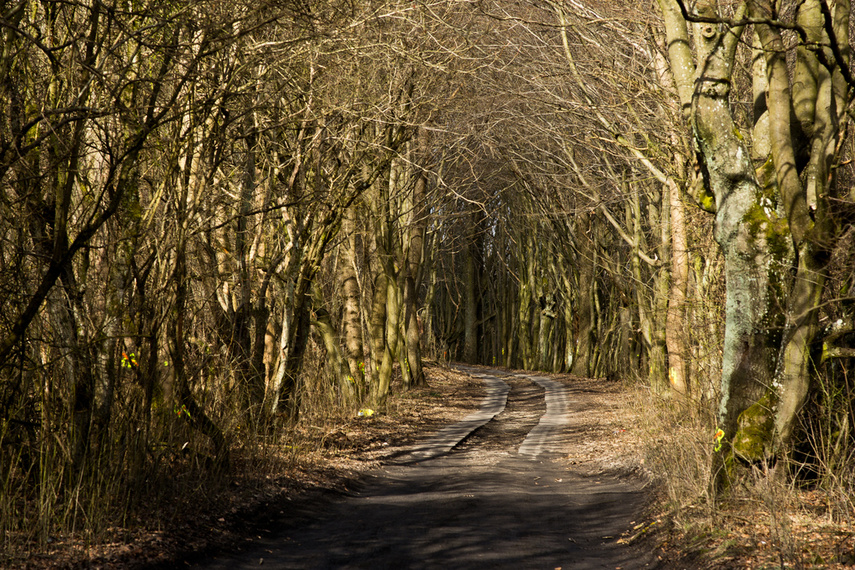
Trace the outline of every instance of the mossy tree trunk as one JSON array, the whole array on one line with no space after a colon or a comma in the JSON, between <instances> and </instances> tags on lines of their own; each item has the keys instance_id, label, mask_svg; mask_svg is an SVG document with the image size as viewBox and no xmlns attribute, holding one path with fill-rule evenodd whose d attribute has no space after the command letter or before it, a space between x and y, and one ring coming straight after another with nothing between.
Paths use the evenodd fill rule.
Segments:
<instances>
[{"instance_id":1,"label":"mossy tree trunk","mask_svg":"<svg viewBox=\"0 0 855 570\"><path fill-rule=\"evenodd\" d=\"M320 287L315 284L313 292L313 299L314 303L311 323L322 339L326 352L328 371L339 388L339 394L343 404L350 405L358 403L359 390L356 380L350 373L347 362L341 353L339 338L336 328L333 324L329 312L324 306L324 298Z\"/></svg>"},{"instance_id":2,"label":"mossy tree trunk","mask_svg":"<svg viewBox=\"0 0 855 570\"><path fill-rule=\"evenodd\" d=\"M806 34L796 53L796 63L792 78L789 72L781 30L769 24L757 25L758 51L765 58L770 139L768 162L773 163L783 211L796 255L795 276L787 301L786 323L773 384L769 391L773 405L775 438L771 446L764 440L763 457L774 452L776 446L789 446L798 414L806 398L810 381L810 347L818 331L819 308L825 281L825 267L836 237L830 217L830 199L838 192L835 166L838 164L845 109L852 100L842 72L849 69L849 1L836 2L833 11L824 1L810 0L799 5L797 21ZM777 15L769 2L751 3L750 16L769 19ZM837 67L830 68L819 60L821 56L826 63L834 61ZM813 45L833 46L820 52ZM748 429L755 427L746 422Z\"/></svg>"},{"instance_id":3,"label":"mossy tree trunk","mask_svg":"<svg viewBox=\"0 0 855 570\"><path fill-rule=\"evenodd\" d=\"M815 336L825 257L834 240L825 199L836 191L833 165L837 162L847 87L841 69L848 69L849 2L836 3L833 12L821 0L808 0L798 6L797 22L803 32L793 71L789 69L775 5L769 1L745 2L731 21L738 22L746 17L755 22L753 146L750 150L734 120L729 98L737 51L744 29L723 19L712 1L697 2L691 15L675 0L658 0L667 31L670 65L696 141L706 189L715 197L715 236L724 255L727 287L719 423L725 434L725 448L716 456L715 483L719 490L727 481L725 466L732 452L749 461L763 460L791 441L793 426L809 387L809 346ZM817 51L817 43L835 48ZM690 40L688 25L693 21L694 29Z\"/></svg>"},{"instance_id":4,"label":"mossy tree trunk","mask_svg":"<svg viewBox=\"0 0 855 570\"><path fill-rule=\"evenodd\" d=\"M397 191L397 177L400 166L393 161L389 171L376 181L365 195L366 202L370 209L373 224L376 272L370 321L372 360L372 377L371 396L376 405L380 405L384 403L389 393L394 362L399 348L399 304L398 284L399 270L397 266L394 251L393 223L391 217L390 193Z\"/></svg>"},{"instance_id":5,"label":"mossy tree trunk","mask_svg":"<svg viewBox=\"0 0 855 570\"><path fill-rule=\"evenodd\" d=\"M780 242L778 217L757 181L746 144L732 117L729 99L736 43L741 31L709 23L696 24L693 31L698 67L693 65L687 25L676 3L663 0L659 3L665 16L671 65L681 91L683 106L690 105L690 120L705 176L705 184L715 197L716 215L715 235L724 255L727 287L726 300L726 323L722 362L721 397L717 419L727 442L735 435L739 415L760 398L772 381L781 320L774 307L781 301L777 292L779 268L787 265L788 248L773 253L772 245ZM705 2L697 5L698 14L706 18L716 17L713 4ZM716 486L720 487L725 480L722 461L715 465ZM726 456L730 449L726 444L718 458ZM685 88L693 84L691 92Z\"/></svg>"}]
</instances>

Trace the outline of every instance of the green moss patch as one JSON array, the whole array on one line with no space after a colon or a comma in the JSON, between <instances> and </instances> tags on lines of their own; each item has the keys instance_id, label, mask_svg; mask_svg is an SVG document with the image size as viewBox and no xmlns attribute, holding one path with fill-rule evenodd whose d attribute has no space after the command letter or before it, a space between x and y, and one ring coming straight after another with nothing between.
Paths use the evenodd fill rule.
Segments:
<instances>
[{"instance_id":1,"label":"green moss patch","mask_svg":"<svg viewBox=\"0 0 855 570\"><path fill-rule=\"evenodd\" d=\"M732 442L733 452L739 457L747 461L754 462L763 460L769 457L771 453L774 431L774 420L773 403L775 399L771 391L767 391L761 399L740 414L737 424L737 432Z\"/></svg>"}]
</instances>

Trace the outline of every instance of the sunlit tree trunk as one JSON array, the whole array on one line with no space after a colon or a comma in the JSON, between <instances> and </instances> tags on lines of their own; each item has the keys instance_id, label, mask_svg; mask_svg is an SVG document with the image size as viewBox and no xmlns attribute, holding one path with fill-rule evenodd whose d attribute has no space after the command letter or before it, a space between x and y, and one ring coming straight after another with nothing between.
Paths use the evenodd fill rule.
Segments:
<instances>
[{"instance_id":1,"label":"sunlit tree trunk","mask_svg":"<svg viewBox=\"0 0 855 570\"><path fill-rule=\"evenodd\" d=\"M341 282L343 302L342 315L342 325L345 348L345 356L350 376L354 381L360 396L364 392L365 374L365 359L363 351L361 292L357 277L356 232L355 222L356 205L349 208L343 221L343 228L344 240L341 246L339 260L339 278Z\"/></svg>"},{"instance_id":2,"label":"sunlit tree trunk","mask_svg":"<svg viewBox=\"0 0 855 570\"><path fill-rule=\"evenodd\" d=\"M324 307L323 295L316 283L313 292L314 302L311 323L321 338L326 352L328 370L333 380L338 386L341 400L344 405L352 405L357 403L358 391L355 379L350 375L348 366L341 353L339 337L336 328L333 324L329 311Z\"/></svg>"},{"instance_id":3,"label":"sunlit tree trunk","mask_svg":"<svg viewBox=\"0 0 855 570\"><path fill-rule=\"evenodd\" d=\"M688 354L684 324L686 317L686 304L688 284L688 248L684 206L677 183L671 180L665 189L670 207L670 220L671 258L670 287L665 332L668 357L668 375L670 386L674 393L685 396L689 394L688 368L687 364Z\"/></svg>"},{"instance_id":4,"label":"sunlit tree trunk","mask_svg":"<svg viewBox=\"0 0 855 570\"><path fill-rule=\"evenodd\" d=\"M722 363L721 400L718 413L720 426L729 441L734 436L739 415L761 397L765 387L771 384L778 340L776 335L780 325L773 306L783 300L776 297L778 267L786 266L786 246L782 256L770 253L771 242L779 239L775 227L777 216L763 201L764 196L756 180L747 147L731 117L729 95L734 53L739 30L729 30L724 34L714 24L696 24L694 32L698 54L697 81L693 79L694 66L689 46L687 26L676 3L660 0L666 24L671 65L680 88L684 106L691 103L691 124L703 161L707 183L716 200L716 238L724 254L727 286L726 309L726 326ZM715 17L715 9L706 2L697 7L700 15ZM719 486L726 481L720 461L714 469ZM726 457L730 448L725 448L716 458ZM689 95L687 83L694 86L694 92Z\"/></svg>"},{"instance_id":5,"label":"sunlit tree trunk","mask_svg":"<svg viewBox=\"0 0 855 570\"><path fill-rule=\"evenodd\" d=\"M807 396L811 377L810 347L818 332L819 309L826 278L825 266L836 238L830 216L829 197L837 195L836 164L840 153L841 122L850 99L849 91L839 67L830 70L818 61L815 44L843 46L841 66L849 67L849 1L836 2L833 10L818 0L811 0L799 5L797 20L809 34L806 44L799 47L792 87L784 50L784 42L779 29L763 24L757 26L758 39L766 65L770 140L769 148L785 216L796 254L796 275L786 304L786 323L770 398L774 404L775 443L786 448L790 443L799 412ZM800 130L810 139L808 149L800 154L809 156L802 178L798 174L799 139L795 138ZM749 440L756 438L757 416L768 417L768 411L752 415L747 409L743 432ZM757 2L749 12L756 17L766 17L774 12L768 2ZM835 59L830 49L824 49L826 61ZM835 36L833 40L822 27L827 23ZM797 125L790 124L790 110L794 110ZM747 452L754 452L757 447L752 440ZM764 454L770 453L770 445L764 441Z\"/></svg>"},{"instance_id":6,"label":"sunlit tree trunk","mask_svg":"<svg viewBox=\"0 0 855 570\"><path fill-rule=\"evenodd\" d=\"M392 374L399 347L399 314L400 308L398 286L398 270L395 266L395 254L393 230L391 215L390 192L398 189L396 176L399 166L393 164L391 171L375 182L366 194L366 201L371 211L373 226L376 257L375 262L377 273L374 279L374 289L370 323L373 373L371 390L372 398L377 405L383 405L390 391Z\"/></svg>"},{"instance_id":7,"label":"sunlit tree trunk","mask_svg":"<svg viewBox=\"0 0 855 570\"><path fill-rule=\"evenodd\" d=\"M698 66L693 65L686 19L675 1L659 0L668 33L669 55L683 106L690 106L690 121L701 156L705 179L715 198L716 222L715 235L724 255L727 286L726 317L719 422L729 443L717 457L715 472L718 486L726 482L724 467L731 451L748 460L760 460L774 453L775 441L788 444L797 414L807 394L809 379L809 346L816 333L819 301L824 282L822 270L834 238L829 229L824 197L834 193L834 178L829 169L837 154L845 87L838 67L819 66L815 45L833 43L823 30L823 21L829 21L847 42L834 44L848 46L848 3L837 4L826 20L821 12L829 7L818 0L799 4L797 19L808 35L798 49L792 86L781 30L773 23L777 13L770 1L747 2L737 20L745 14L755 20L754 147L751 157L732 116L728 99L735 54L742 29L711 22L718 16L713 2L697 3L697 14L711 21L693 24ZM806 149L795 143L807 138L810 142ZM807 167L800 177L800 155ZM789 271L795 270L795 282L788 281ZM826 62L836 57L826 50Z\"/></svg>"}]
</instances>

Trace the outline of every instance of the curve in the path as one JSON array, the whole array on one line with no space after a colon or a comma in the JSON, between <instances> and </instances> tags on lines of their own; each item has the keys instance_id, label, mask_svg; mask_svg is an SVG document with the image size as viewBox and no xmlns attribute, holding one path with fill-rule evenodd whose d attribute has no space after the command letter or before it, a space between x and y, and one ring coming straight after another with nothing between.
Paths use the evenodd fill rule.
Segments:
<instances>
[{"instance_id":1,"label":"curve in the path","mask_svg":"<svg viewBox=\"0 0 855 570\"><path fill-rule=\"evenodd\" d=\"M546 411L537 425L529 433L517 452L521 455L533 458L543 453L561 452L562 434L565 426L569 423L567 390L564 384L540 376L518 375L530 379L543 387L545 391Z\"/></svg>"},{"instance_id":2,"label":"curve in the path","mask_svg":"<svg viewBox=\"0 0 855 570\"><path fill-rule=\"evenodd\" d=\"M481 379L486 385L487 391L478 411L467 416L458 423L443 428L433 436L415 447L405 460L420 461L436 457L448 452L474 431L487 423L504 410L506 404L510 386L497 377L481 373L474 369L458 368L473 377Z\"/></svg>"}]
</instances>

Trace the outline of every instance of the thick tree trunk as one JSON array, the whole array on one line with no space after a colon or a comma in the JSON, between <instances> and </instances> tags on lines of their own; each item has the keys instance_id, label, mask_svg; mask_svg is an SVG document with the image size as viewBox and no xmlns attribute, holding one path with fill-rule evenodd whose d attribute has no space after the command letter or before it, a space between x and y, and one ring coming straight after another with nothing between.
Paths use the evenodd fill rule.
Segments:
<instances>
[{"instance_id":1,"label":"thick tree trunk","mask_svg":"<svg viewBox=\"0 0 855 570\"><path fill-rule=\"evenodd\" d=\"M813 245L806 242L799 256L799 265L795 283L789 299L787 328L783 341L774 384L779 393L775 414L775 429L778 442L784 446L789 445L798 419L798 415L807 397L811 375L811 364L810 349L819 329L819 308L826 277L822 264L817 262L813 251L808 251Z\"/></svg>"},{"instance_id":2,"label":"thick tree trunk","mask_svg":"<svg viewBox=\"0 0 855 570\"><path fill-rule=\"evenodd\" d=\"M704 156L711 188L716 198L716 238L724 253L727 288L726 301L726 328L723 348L721 389L722 397L719 408L719 424L728 439L735 437L738 417L763 395L766 387L771 385L783 322L778 308L786 301L780 297L783 277L778 268L789 266L790 248L787 237L779 234L780 222L758 185L745 147L730 117L726 91L715 75L710 75L695 100L694 127L699 146Z\"/></svg>"},{"instance_id":3,"label":"thick tree trunk","mask_svg":"<svg viewBox=\"0 0 855 570\"><path fill-rule=\"evenodd\" d=\"M726 300L726 323L722 362L721 398L718 414L719 428L725 432L725 443L713 466L714 488L721 489L728 481L727 459L730 455L730 442L736 435L740 415L761 398L772 383L783 322L779 308L785 303L781 268L789 267L791 247L785 224L773 209L775 196L769 196L759 184L747 148L731 115L729 96L735 49L743 29L729 29L708 23L696 24L694 34L697 51L697 78L692 82L690 71L694 69L686 24L676 3L670 0L659 0L668 33L669 55L683 105L691 104L691 124L701 158L706 182L715 197L716 220L715 236L724 254L727 287ZM697 4L696 9L701 16L715 18L716 12L713 2L704 1Z\"/></svg>"},{"instance_id":4,"label":"thick tree trunk","mask_svg":"<svg viewBox=\"0 0 855 570\"><path fill-rule=\"evenodd\" d=\"M798 20L808 31L808 41L814 44L801 46L797 52L793 99L793 105L800 130L811 136L809 161L805 169L803 189L801 181L778 168L785 208L798 256L797 271L787 310L787 328L782 347L775 381L778 393L775 423L778 447L786 448L790 446L798 414L807 397L811 375L810 350L818 332L818 320L830 251L838 237L831 219L829 198L839 192L835 165L839 162L841 123L850 100L850 90L838 68L832 72L820 65L814 48L815 43L830 44L829 34L821 26L826 23L823 4L816 0L809 0L799 7ZM848 69L851 50L849 46L850 6L848 1L835 2L834 13L828 12L828 21L842 50L843 63ZM793 170L795 166L795 151L790 137L784 144L771 145L777 162ZM766 54L770 86L782 83L787 68L782 58L774 58ZM757 32L764 45L780 45L780 36L772 30L760 27ZM770 109L779 110L789 92L777 88L770 97ZM782 129L790 126L786 123L778 127ZM813 218L809 214L810 208L814 209Z\"/></svg>"}]
</instances>

